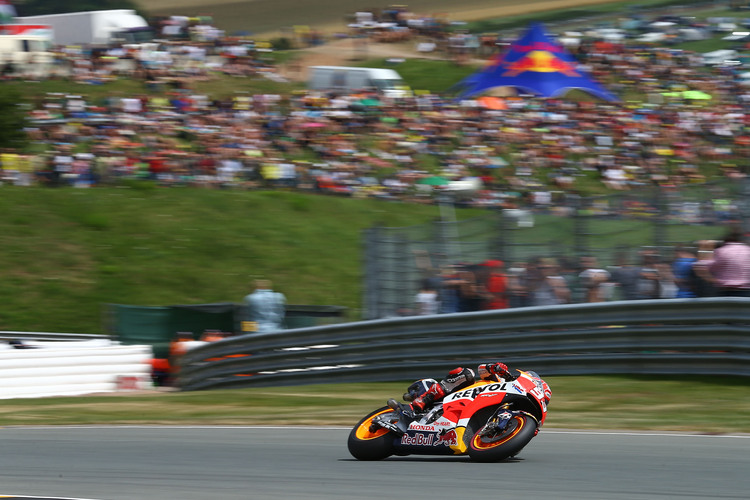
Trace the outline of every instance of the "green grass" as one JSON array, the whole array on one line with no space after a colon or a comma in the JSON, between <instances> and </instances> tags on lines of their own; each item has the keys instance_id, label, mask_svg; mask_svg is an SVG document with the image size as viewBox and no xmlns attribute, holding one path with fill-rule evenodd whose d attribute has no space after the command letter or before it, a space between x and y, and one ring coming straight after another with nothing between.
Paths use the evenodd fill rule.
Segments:
<instances>
[{"instance_id":1,"label":"green grass","mask_svg":"<svg viewBox=\"0 0 750 500\"><path fill-rule=\"evenodd\" d=\"M368 412L383 405L387 399L402 394L408 382L400 383L313 385L292 387L140 394L129 394L31 399L0 400L0 426L26 425L146 424L165 425L315 425L352 426ZM546 378L552 389L552 399L545 429L619 429L699 432L704 433L750 433L750 380L722 378L711 379L664 377L625 377L607 376L585 377L560 376Z\"/></svg>"},{"instance_id":2,"label":"green grass","mask_svg":"<svg viewBox=\"0 0 750 500\"><path fill-rule=\"evenodd\" d=\"M477 70L477 65L458 65L449 61L442 61L419 59L406 60L395 65L389 64L385 59L377 59L357 64L357 66L395 68L409 86L414 92L425 91L435 94L443 94L457 83Z\"/></svg>"},{"instance_id":3,"label":"green grass","mask_svg":"<svg viewBox=\"0 0 750 500\"><path fill-rule=\"evenodd\" d=\"M103 333L102 306L108 303L149 306L240 301L250 290L253 278L270 278L291 304L334 305L350 308L350 319L359 319L362 293L362 230L377 224L387 227L401 227L427 223L439 215L439 207L275 191L217 190L192 188L18 188L2 186L0 200L0 259L4 272L0 285L0 330ZM593 246L630 245L650 241L653 230L642 222L624 220L595 223L591 230L609 234L593 242ZM539 216L535 228L517 230L513 242L572 244L571 222L567 219ZM721 228L688 227L669 229L672 241L687 241L719 235ZM459 219L483 215L486 211L458 209Z\"/></svg>"},{"instance_id":4,"label":"green grass","mask_svg":"<svg viewBox=\"0 0 750 500\"><path fill-rule=\"evenodd\" d=\"M143 189L123 188L71 189L19 188L3 186L0 201L1 260L5 277L0 283L0 330L100 333L102 328L102 304L161 305L240 301L250 290L253 278L269 277L292 304L343 305L357 314L361 292L361 230L379 222L386 226L407 226L426 222L437 216L437 207L421 206L300 194L291 192L187 189Z\"/></svg>"}]
</instances>

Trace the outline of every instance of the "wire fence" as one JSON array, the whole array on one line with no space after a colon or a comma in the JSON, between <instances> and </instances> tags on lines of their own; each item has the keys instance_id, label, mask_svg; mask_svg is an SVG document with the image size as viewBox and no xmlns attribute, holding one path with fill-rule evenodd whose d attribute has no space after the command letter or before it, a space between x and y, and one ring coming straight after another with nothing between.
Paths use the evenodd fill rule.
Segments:
<instances>
[{"instance_id":1,"label":"wire fence","mask_svg":"<svg viewBox=\"0 0 750 500\"><path fill-rule=\"evenodd\" d=\"M454 204L444 200L441 206L441 217L429 224L401 228L371 227L364 232L364 320L411 314L414 298L424 280L450 266L478 264L491 259L504 261L506 268L536 258L554 258L574 269L582 256L593 256L603 266L637 262L639 252L650 248L665 262L671 262L676 245L693 246L699 239L720 239L730 225L747 225L749 200L747 183L699 184L670 188L633 190L612 195L583 198L567 193L554 193L536 202L533 195L527 197L530 201L522 208L491 210L484 216L456 221Z\"/></svg>"}]
</instances>

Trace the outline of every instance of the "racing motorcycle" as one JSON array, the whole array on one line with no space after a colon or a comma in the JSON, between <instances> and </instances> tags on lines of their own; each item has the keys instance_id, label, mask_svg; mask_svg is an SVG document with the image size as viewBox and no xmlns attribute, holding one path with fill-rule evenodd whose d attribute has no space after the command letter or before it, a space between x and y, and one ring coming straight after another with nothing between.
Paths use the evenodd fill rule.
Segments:
<instances>
[{"instance_id":1,"label":"racing motorcycle","mask_svg":"<svg viewBox=\"0 0 750 500\"><path fill-rule=\"evenodd\" d=\"M449 394L422 414L410 415L402 409L406 406L393 399L388 400L388 405L371 412L354 426L348 438L348 450L357 460L381 460L393 455L425 454L430 455L468 455L472 460L480 462L494 462L516 456L538 433L546 418L548 405L551 394L549 387L535 371L520 371L514 380L479 380L466 387ZM437 383L432 379L421 379L410 386L403 398L408 401L424 393L431 383Z\"/></svg>"}]
</instances>

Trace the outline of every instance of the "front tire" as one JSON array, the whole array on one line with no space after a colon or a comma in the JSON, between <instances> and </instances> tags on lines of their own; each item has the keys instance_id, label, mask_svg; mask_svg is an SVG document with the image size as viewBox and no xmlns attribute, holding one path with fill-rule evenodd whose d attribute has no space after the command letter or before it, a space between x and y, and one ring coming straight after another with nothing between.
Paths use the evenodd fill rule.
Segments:
<instances>
[{"instance_id":1,"label":"front tire","mask_svg":"<svg viewBox=\"0 0 750 500\"><path fill-rule=\"evenodd\" d=\"M504 429L499 432L483 435L482 432L487 422L486 419L472 420L467 430L470 437L468 444L468 454L473 461L482 462L496 462L517 455L530 441L536 434L538 423L536 419L530 415L523 413L515 413L508 422Z\"/></svg>"},{"instance_id":2,"label":"front tire","mask_svg":"<svg viewBox=\"0 0 750 500\"><path fill-rule=\"evenodd\" d=\"M348 440L348 450L355 459L367 461L381 460L386 458L394 453L394 441L395 437L393 433L387 429L381 428L371 431L372 422L375 417L387 413L393 413L392 409L386 406L372 412L365 417L356 424L350 433Z\"/></svg>"}]
</instances>

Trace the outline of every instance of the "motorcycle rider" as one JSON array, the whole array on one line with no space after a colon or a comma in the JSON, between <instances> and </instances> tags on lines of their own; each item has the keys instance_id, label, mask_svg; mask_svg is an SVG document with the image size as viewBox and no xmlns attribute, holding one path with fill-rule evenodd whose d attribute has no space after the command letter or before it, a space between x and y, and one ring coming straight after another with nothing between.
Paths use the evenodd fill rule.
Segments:
<instances>
[{"instance_id":1,"label":"motorcycle rider","mask_svg":"<svg viewBox=\"0 0 750 500\"><path fill-rule=\"evenodd\" d=\"M407 401L411 401L411 405L405 405L389 399L389 406L396 406L404 416L411 418L428 410L434 403L442 400L446 395L473 384L475 380L475 372L469 368L457 367L449 372L447 376L439 382L432 379L425 379L417 381L410 385L403 397ZM508 382L517 378L511 374L506 364L500 362L479 364L477 372L482 380L500 381L501 378Z\"/></svg>"}]
</instances>

